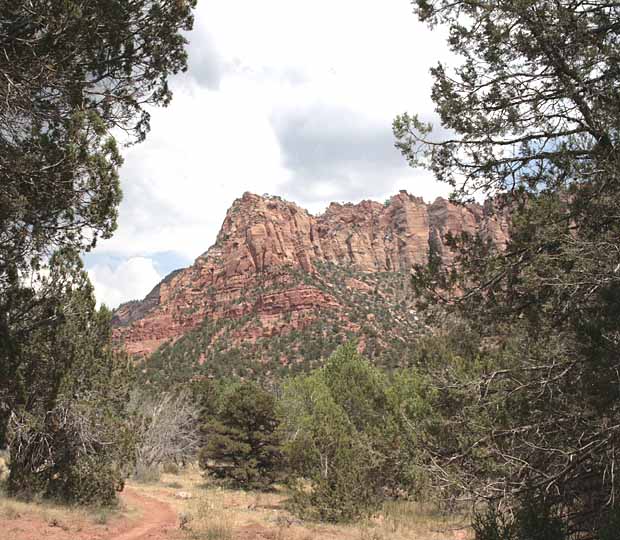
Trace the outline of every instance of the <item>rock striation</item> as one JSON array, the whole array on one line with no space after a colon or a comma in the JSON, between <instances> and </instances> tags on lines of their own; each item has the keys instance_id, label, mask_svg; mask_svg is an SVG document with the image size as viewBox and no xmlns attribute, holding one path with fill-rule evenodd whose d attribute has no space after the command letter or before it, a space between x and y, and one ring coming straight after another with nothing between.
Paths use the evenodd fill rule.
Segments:
<instances>
[{"instance_id":1,"label":"rock striation","mask_svg":"<svg viewBox=\"0 0 620 540\"><path fill-rule=\"evenodd\" d=\"M358 273L409 272L415 264L426 264L432 249L448 264L455 258L445 241L446 233L479 232L501 248L508 239L508 220L496 216L491 203L457 206L441 198L428 205L422 199L401 191L383 204L373 201L363 201L357 204L331 204L322 215L314 216L295 204L276 197L244 193L229 209L215 243L188 268L175 271L154 288L145 299L121 305L114 313L114 337L132 355L148 355L165 342L173 341L200 325L206 319L243 321L252 316L252 322L240 324L234 333L237 341L249 341L290 332L312 322L319 311L329 311L331 317L347 322L347 313L342 304L329 290L317 268L327 265L350 268ZM358 280L351 280L357 290L366 286ZM354 331L356 326L352 321L347 326Z\"/></svg>"}]
</instances>

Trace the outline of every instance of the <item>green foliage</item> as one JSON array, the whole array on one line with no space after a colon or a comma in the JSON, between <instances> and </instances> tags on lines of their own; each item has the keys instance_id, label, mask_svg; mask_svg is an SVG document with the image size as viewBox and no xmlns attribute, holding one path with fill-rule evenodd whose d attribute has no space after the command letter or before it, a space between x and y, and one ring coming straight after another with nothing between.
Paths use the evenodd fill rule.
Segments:
<instances>
[{"instance_id":1,"label":"green foliage","mask_svg":"<svg viewBox=\"0 0 620 540\"><path fill-rule=\"evenodd\" d=\"M563 521L547 506L543 503L538 505L530 501L526 501L520 508L514 519L511 519L492 506L484 513L477 514L474 518L472 525L476 540L568 540L568 535Z\"/></svg>"},{"instance_id":2,"label":"green foliage","mask_svg":"<svg viewBox=\"0 0 620 540\"><path fill-rule=\"evenodd\" d=\"M169 76L186 68L185 39L179 31L192 29L194 0L167 2L156 0L89 2L70 0L55 2L36 0L28 3L12 2L0 7L0 41L3 52L0 62L0 122L4 127L0 137L0 167L4 172L0 192L0 287L5 287L4 277L14 268L34 268L54 247L70 246L77 249L93 246L98 237L108 237L116 226L116 208L120 200L117 170L121 159L110 130L118 127L138 142L148 133L150 116L145 105L167 105L172 97L167 82Z\"/></svg>"},{"instance_id":3,"label":"green foliage","mask_svg":"<svg viewBox=\"0 0 620 540\"><path fill-rule=\"evenodd\" d=\"M221 388L218 396L215 413L207 419L203 427L205 443L199 454L199 464L211 476L228 484L246 489L267 489L281 476L282 466L278 421L275 411L275 397L252 382L234 382Z\"/></svg>"},{"instance_id":4,"label":"green foliage","mask_svg":"<svg viewBox=\"0 0 620 540\"><path fill-rule=\"evenodd\" d=\"M8 368L14 368L13 374L6 382L11 394L8 438L11 454L11 463L8 487L11 493L27 496L40 495L70 502L111 504L115 498L115 491L122 488L126 464L130 466L133 454L133 438L125 413L128 390L127 361L110 349L110 312L104 308L96 311L92 288L78 258L70 253L56 254L51 263L52 274L41 282L42 291L47 291L56 303L52 304L57 320L53 327L44 324L31 333L28 343L16 342Z\"/></svg>"},{"instance_id":5,"label":"green foliage","mask_svg":"<svg viewBox=\"0 0 620 540\"><path fill-rule=\"evenodd\" d=\"M616 540L618 536L618 531L620 531L620 509L617 505L608 515L606 519L603 523L600 529L599 534L599 540Z\"/></svg>"},{"instance_id":6,"label":"green foliage","mask_svg":"<svg viewBox=\"0 0 620 540\"><path fill-rule=\"evenodd\" d=\"M474 532L476 540L514 540L514 528L505 515L498 511L495 507L491 506L483 513L476 514L472 522L472 528Z\"/></svg>"},{"instance_id":7,"label":"green foliage","mask_svg":"<svg viewBox=\"0 0 620 540\"><path fill-rule=\"evenodd\" d=\"M285 448L292 474L298 481L296 500L298 512L329 521L345 521L368 514L377 509L387 493L409 487L412 479L414 438L411 428L404 423L399 411L409 403L402 383L399 390L391 389L386 376L357 353L355 345L349 344L338 349L330 358L325 366L305 376L299 376L284 385L280 406L284 429L287 435ZM311 482L309 492L305 487L305 481Z\"/></svg>"},{"instance_id":8,"label":"green foliage","mask_svg":"<svg viewBox=\"0 0 620 540\"><path fill-rule=\"evenodd\" d=\"M147 105L167 105L172 97L166 79L186 67L185 39L180 32L191 28L194 0L165 1L155 0L88 2L81 0L46 1L34 0L30 2L5 2L0 8L0 162L2 177L0 184L0 447L10 443L12 456L9 487L14 493L35 494L77 502L111 502L125 475L119 464L131 461L132 435L127 431L123 410L126 399L124 360L110 352L110 313L105 309L96 311L91 288L77 253L93 248L99 238L108 238L116 228L117 209L121 196L118 173L122 160L111 130L126 132L129 143L143 140L150 126Z\"/></svg>"},{"instance_id":9,"label":"green foliage","mask_svg":"<svg viewBox=\"0 0 620 540\"><path fill-rule=\"evenodd\" d=\"M444 425L430 440L429 468L434 468L435 484L497 500L517 516L523 501L536 500L544 493L546 506L560 512L568 534L579 531L581 538L596 538L620 493L609 473L616 468L620 432L619 387L620 349L617 320L620 313L620 260L618 253L620 198L618 135L620 116L616 79L619 50L618 5L540 0L497 2L419 0L414 3L420 19L449 27L449 45L461 61L453 70L441 64L434 69L433 96L444 128L453 132L449 141L430 137L431 128L414 115L402 115L393 122L398 146L411 164L429 167L437 178L454 187L453 199L463 202L480 193L490 196L485 208L490 219L509 222L510 241L499 250L487 230L478 235L446 238L457 254L453 267L446 268L433 261L426 267L417 267L414 284L425 305L455 309L480 336L480 354L453 369L445 364L430 366L429 375L435 381L441 398L437 409Z\"/></svg>"}]
</instances>

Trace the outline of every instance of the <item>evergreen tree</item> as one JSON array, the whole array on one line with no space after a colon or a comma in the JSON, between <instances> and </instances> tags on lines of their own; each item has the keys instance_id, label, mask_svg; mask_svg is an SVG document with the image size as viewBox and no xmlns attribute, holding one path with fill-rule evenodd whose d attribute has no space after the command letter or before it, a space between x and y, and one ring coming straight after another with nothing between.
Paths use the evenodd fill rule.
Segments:
<instances>
[{"instance_id":1,"label":"evergreen tree","mask_svg":"<svg viewBox=\"0 0 620 540\"><path fill-rule=\"evenodd\" d=\"M55 247L71 246L79 250L93 245L99 237L109 237L116 224L116 211L120 198L117 170L121 158L109 130L116 128L123 130L134 141L141 141L148 131L150 116L144 105L167 105L171 98L167 77L186 68L185 39L179 31L191 29L194 0L109 0L105 1L65 0L59 2L30 0L21 2L4 2L0 8L0 122L0 169L3 180L0 184L0 293L11 284L12 272L34 266Z\"/></svg>"},{"instance_id":2,"label":"evergreen tree","mask_svg":"<svg viewBox=\"0 0 620 540\"><path fill-rule=\"evenodd\" d=\"M108 238L115 228L121 194L117 171L122 159L110 130L115 129L125 132L129 143L143 140L149 128L149 115L145 105L168 105L172 96L166 80L170 75L186 68L185 40L180 31L191 29L194 0L114 0L93 2L84 0L2 2L0 9L0 225L0 447L5 445L6 421L17 403L29 410L33 401L41 402L38 391L51 375L53 388L66 361L56 354L53 363L46 354L37 360L36 355L24 352L29 342L46 349L55 347L57 330L65 324L61 302L64 296L52 297L60 288L37 289L37 282L47 271L58 283L68 275L52 275L60 270L50 267L50 257L55 251L70 249L78 252L92 248L99 238ZM64 287L69 287L72 279L68 277Z\"/></svg>"},{"instance_id":3,"label":"evergreen tree","mask_svg":"<svg viewBox=\"0 0 620 540\"><path fill-rule=\"evenodd\" d=\"M95 309L92 290L76 253L93 248L99 238L108 238L115 228L121 194L117 172L122 160L111 130L122 130L130 143L143 140L150 126L146 105L168 105L172 96L166 80L170 75L186 68L185 40L180 31L191 29L194 0L112 0L103 2L30 0L22 2L4 2L0 8L0 281L0 447L10 443L11 459L10 490L16 493L45 495L69 501L110 503L123 482L125 461L131 460L132 441L123 411L126 400L124 361L110 350L110 312Z\"/></svg>"},{"instance_id":4,"label":"evergreen tree","mask_svg":"<svg viewBox=\"0 0 620 540\"><path fill-rule=\"evenodd\" d=\"M8 483L9 491L20 496L40 495L69 502L110 504L114 502L116 491L122 488L125 476L130 469L133 456L133 437L125 410L128 394L128 364L126 359L111 350L111 313L105 308L96 310L92 287L77 255L70 252L58 252L50 262L51 277L42 279L37 294L51 299L44 309L60 321L52 328L44 324L29 333L29 341L16 341L12 359L17 368L13 377L9 403L8 439L10 444L10 473Z\"/></svg>"},{"instance_id":5,"label":"evergreen tree","mask_svg":"<svg viewBox=\"0 0 620 540\"><path fill-rule=\"evenodd\" d=\"M291 380L284 387L280 406L286 440L285 448L292 476L300 482L296 497L298 508L302 513L328 521L346 521L374 512L390 491L394 492L399 488L410 489L414 470L412 450L415 446L411 430L401 422L400 409L407 410L411 402L406 390L413 388L413 384L405 384L395 391L391 389L384 374L358 354L354 344L348 344L339 348L330 358L324 367ZM310 491L304 485L310 481Z\"/></svg>"},{"instance_id":6,"label":"evergreen tree","mask_svg":"<svg viewBox=\"0 0 620 540\"><path fill-rule=\"evenodd\" d=\"M462 62L453 70L441 64L434 68L433 95L443 126L454 135L443 141L431 136L431 127L406 113L393 122L398 145L413 166L425 165L454 188L453 200L464 201L479 193L487 194L496 212L511 215L510 242L497 250L485 238L457 237L448 240L459 255L453 268L417 268L415 283L427 302L458 310L480 334L485 345L483 361L459 372L443 366L438 389L448 402L452 388L466 403L458 434L453 432L450 446L432 450L440 485L467 486L480 496L519 506L523 500L536 501L561 513L569 534L577 531L585 537L594 537L618 504L618 485L613 479L620 436L619 384L620 342L617 323L620 312L620 222L619 141L620 109L618 75L620 6L615 3L541 0L473 1L416 0L416 11L421 20L450 27L450 46Z\"/></svg>"},{"instance_id":7,"label":"evergreen tree","mask_svg":"<svg viewBox=\"0 0 620 540\"><path fill-rule=\"evenodd\" d=\"M282 470L282 460L274 396L252 382L234 382L222 390L218 396L215 414L206 421L203 427L205 443L199 455L200 466L211 476L232 485L248 489L266 489L276 482Z\"/></svg>"}]
</instances>

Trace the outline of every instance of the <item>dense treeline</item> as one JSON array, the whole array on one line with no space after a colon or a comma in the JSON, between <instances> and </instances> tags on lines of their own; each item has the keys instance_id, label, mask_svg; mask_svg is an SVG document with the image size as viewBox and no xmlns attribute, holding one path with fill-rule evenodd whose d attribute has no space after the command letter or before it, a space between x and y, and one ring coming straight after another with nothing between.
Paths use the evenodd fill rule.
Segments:
<instances>
[{"instance_id":1,"label":"dense treeline","mask_svg":"<svg viewBox=\"0 0 620 540\"><path fill-rule=\"evenodd\" d=\"M231 382L206 385L199 394L218 403L216 410L206 410L203 419L203 446L200 463L212 477L238 487L266 489L277 481L286 483L292 491L290 507L303 518L345 522L375 513L387 499L404 499L435 503L451 512L456 508L473 512L473 526L478 539L526 540L532 538L564 540L574 535L569 506L560 509L551 501L538 499L535 485L523 493L520 477L513 483L514 475L527 474L531 466L544 467L545 447L526 446L509 430L526 415L533 423L543 415L553 420L558 413L556 400L543 396L536 401L524 390L525 400L509 383L495 388L479 383L515 367L527 343L534 352L531 338L515 332L508 341L491 342L461 319L451 317L433 333L415 344L415 364L389 374L373 366L351 343L338 349L322 368L285 380L272 396L252 383ZM611 539L617 531L618 514L608 510L596 523L596 538ZM508 481L515 487L515 493L501 492L504 509L493 504L486 509L484 501L496 501L497 494L488 489L504 490ZM537 352L544 358L563 350L557 343L551 350L546 341ZM521 462L516 465L507 457L516 450L521 450ZM243 388L250 393L238 401L227 399ZM557 434L551 429L540 436L552 439ZM571 442L554 439L556 447Z\"/></svg>"}]
</instances>

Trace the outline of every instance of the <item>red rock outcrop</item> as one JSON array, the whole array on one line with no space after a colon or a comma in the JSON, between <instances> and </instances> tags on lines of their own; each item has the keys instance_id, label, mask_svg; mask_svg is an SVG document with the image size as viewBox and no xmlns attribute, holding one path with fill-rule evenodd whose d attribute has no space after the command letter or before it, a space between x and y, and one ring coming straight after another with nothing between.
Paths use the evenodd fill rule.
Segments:
<instances>
[{"instance_id":1,"label":"red rock outcrop","mask_svg":"<svg viewBox=\"0 0 620 540\"><path fill-rule=\"evenodd\" d=\"M148 355L164 342L175 339L199 325L206 318L242 319L246 315L257 315L261 324L242 326L237 332L238 340L253 340L299 328L311 321L318 310L331 310L331 317L347 318L335 298L318 285L317 264L328 263L348 266L360 272L407 272L416 264L427 263L430 248L436 249L447 265L454 259L444 240L446 234L479 231L500 245L507 241L508 221L493 216L489 205L455 206L442 198L430 204L402 190L384 204L365 200L357 204L331 204L324 214L315 217L296 205L276 197L263 197L249 193L236 200L228 211L215 244L188 268L174 272L161 282L143 301L124 304L115 313L115 337L131 354ZM291 278L291 272L301 272L309 278L303 285ZM363 284L351 280L351 287L361 288Z\"/></svg>"}]
</instances>

